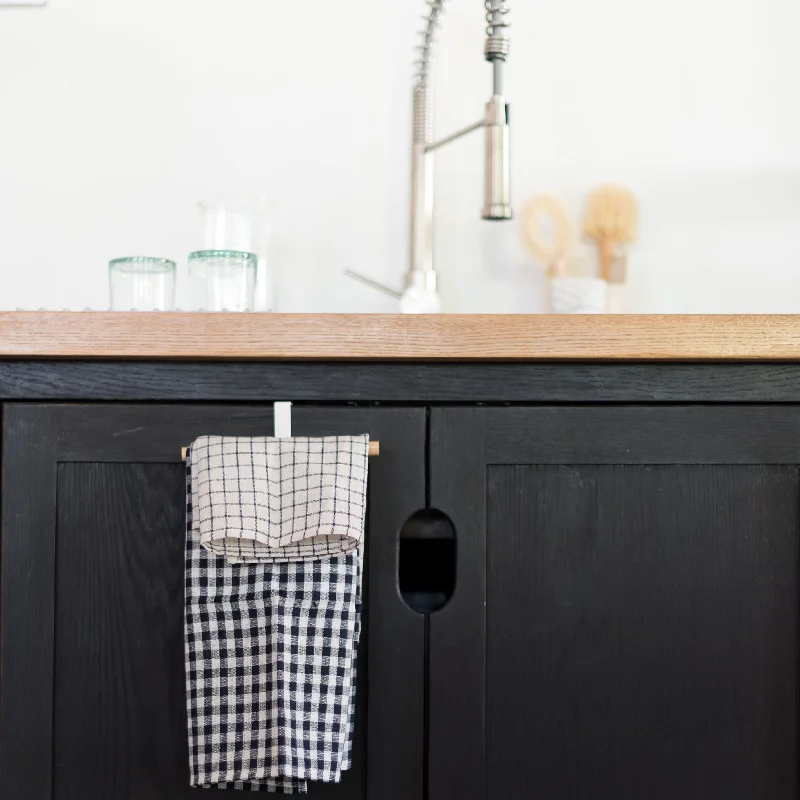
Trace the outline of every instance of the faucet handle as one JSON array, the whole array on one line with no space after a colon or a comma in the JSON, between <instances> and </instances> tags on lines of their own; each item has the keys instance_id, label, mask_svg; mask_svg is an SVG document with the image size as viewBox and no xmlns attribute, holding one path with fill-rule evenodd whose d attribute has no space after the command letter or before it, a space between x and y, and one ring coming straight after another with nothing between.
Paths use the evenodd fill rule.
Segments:
<instances>
[{"instance_id":1,"label":"faucet handle","mask_svg":"<svg viewBox=\"0 0 800 800\"><path fill-rule=\"evenodd\" d=\"M398 300L403 296L403 293L376 281L359 273L347 269L343 272L348 277Z\"/></svg>"},{"instance_id":2,"label":"faucet handle","mask_svg":"<svg viewBox=\"0 0 800 800\"><path fill-rule=\"evenodd\" d=\"M349 269L343 272L349 277L387 295L399 300L400 310L402 314L437 314L441 312L442 305L440 296L430 281L420 280L413 280L403 293L393 289Z\"/></svg>"}]
</instances>

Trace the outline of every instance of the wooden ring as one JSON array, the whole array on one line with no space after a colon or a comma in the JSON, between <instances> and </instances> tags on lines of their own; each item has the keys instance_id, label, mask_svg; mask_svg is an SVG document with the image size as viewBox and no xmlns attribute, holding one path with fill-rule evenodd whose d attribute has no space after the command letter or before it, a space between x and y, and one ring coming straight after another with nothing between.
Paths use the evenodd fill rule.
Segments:
<instances>
[{"instance_id":1,"label":"wooden ring","mask_svg":"<svg viewBox=\"0 0 800 800\"><path fill-rule=\"evenodd\" d=\"M543 266L548 267L556 260L566 258L572 250L576 234L573 222L563 203L557 198L551 195L539 195L531 199L525 206L521 216L523 241L528 250ZM554 233L551 241L543 234L541 221L547 216L553 221Z\"/></svg>"}]
</instances>

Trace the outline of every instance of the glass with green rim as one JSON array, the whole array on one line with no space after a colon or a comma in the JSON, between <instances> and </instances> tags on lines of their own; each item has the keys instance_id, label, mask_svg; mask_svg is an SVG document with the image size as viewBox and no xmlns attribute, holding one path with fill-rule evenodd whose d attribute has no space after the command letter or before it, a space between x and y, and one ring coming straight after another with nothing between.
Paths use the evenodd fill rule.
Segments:
<instances>
[{"instance_id":1,"label":"glass with green rim","mask_svg":"<svg viewBox=\"0 0 800 800\"><path fill-rule=\"evenodd\" d=\"M168 259L144 256L133 256L113 259L109 263L109 281L110 303L112 310L121 311L168 311L174 308L175 297L176 263Z\"/></svg>"},{"instance_id":2,"label":"glass with green rim","mask_svg":"<svg viewBox=\"0 0 800 800\"><path fill-rule=\"evenodd\" d=\"M255 310L274 310L273 278L269 244L275 211L275 204L264 195L238 194L215 196L199 203L203 233L202 248L209 250L231 250L254 253L258 259L256 271Z\"/></svg>"},{"instance_id":3,"label":"glass with green rim","mask_svg":"<svg viewBox=\"0 0 800 800\"><path fill-rule=\"evenodd\" d=\"M194 252L189 255L189 277L192 309L208 311L229 311L233 312L254 311L255 289L258 258L254 253L232 250L203 250Z\"/></svg>"}]
</instances>

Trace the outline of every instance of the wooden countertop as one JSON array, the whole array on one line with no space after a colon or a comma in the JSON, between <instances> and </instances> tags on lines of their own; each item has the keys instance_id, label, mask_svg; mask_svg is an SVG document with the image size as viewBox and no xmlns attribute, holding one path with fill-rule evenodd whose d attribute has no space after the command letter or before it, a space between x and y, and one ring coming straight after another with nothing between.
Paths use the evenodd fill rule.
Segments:
<instances>
[{"instance_id":1,"label":"wooden countertop","mask_svg":"<svg viewBox=\"0 0 800 800\"><path fill-rule=\"evenodd\" d=\"M715 315L669 316L440 315L436 316L373 315L332 315L68 312L0 312L0 358L95 359L269 360L538 361L618 361L655 360L800 361L800 316L737 316Z\"/></svg>"}]
</instances>

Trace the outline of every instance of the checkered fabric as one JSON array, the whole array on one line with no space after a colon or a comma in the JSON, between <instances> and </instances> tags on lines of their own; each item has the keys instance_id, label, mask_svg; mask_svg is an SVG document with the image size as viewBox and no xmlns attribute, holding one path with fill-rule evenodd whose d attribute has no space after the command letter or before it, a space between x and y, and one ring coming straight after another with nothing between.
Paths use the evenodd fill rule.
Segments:
<instances>
[{"instance_id":1,"label":"checkered fabric","mask_svg":"<svg viewBox=\"0 0 800 800\"><path fill-rule=\"evenodd\" d=\"M201 544L213 553L226 556L231 563L276 562L318 558L350 552L360 546L364 528L369 437L361 436L288 439L202 436L192 445L197 498L195 509Z\"/></svg>"},{"instance_id":2,"label":"checkered fabric","mask_svg":"<svg viewBox=\"0 0 800 800\"><path fill-rule=\"evenodd\" d=\"M351 763L357 648L360 633L362 550L315 561L246 564L236 565L207 551L202 545L193 511L197 500L192 451L187 454L187 516L185 606L185 640L190 786L241 789L293 794L306 792L306 780L336 782Z\"/></svg>"}]
</instances>

